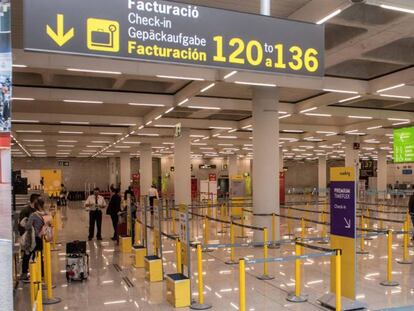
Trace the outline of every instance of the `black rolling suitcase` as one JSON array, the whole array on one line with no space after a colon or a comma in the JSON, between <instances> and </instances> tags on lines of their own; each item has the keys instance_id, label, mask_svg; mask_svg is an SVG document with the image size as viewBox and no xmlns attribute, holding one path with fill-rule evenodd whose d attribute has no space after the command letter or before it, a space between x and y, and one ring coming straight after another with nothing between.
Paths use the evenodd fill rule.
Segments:
<instances>
[{"instance_id":1,"label":"black rolling suitcase","mask_svg":"<svg viewBox=\"0 0 414 311\"><path fill-rule=\"evenodd\" d=\"M74 241L66 244L66 277L68 282L75 280L76 281L82 281L87 279L89 275L89 256L86 251L86 241Z\"/></svg>"}]
</instances>

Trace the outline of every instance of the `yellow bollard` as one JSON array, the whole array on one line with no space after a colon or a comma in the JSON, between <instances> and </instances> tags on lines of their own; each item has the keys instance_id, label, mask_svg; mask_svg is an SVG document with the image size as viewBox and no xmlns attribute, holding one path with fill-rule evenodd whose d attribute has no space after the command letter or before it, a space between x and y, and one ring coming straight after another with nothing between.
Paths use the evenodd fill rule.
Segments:
<instances>
[{"instance_id":1,"label":"yellow bollard","mask_svg":"<svg viewBox=\"0 0 414 311\"><path fill-rule=\"evenodd\" d=\"M246 302L245 273L245 261L244 259L240 259L239 262L239 311L245 311L246 309Z\"/></svg>"},{"instance_id":2,"label":"yellow bollard","mask_svg":"<svg viewBox=\"0 0 414 311\"><path fill-rule=\"evenodd\" d=\"M211 305L205 303L204 300L204 290L203 281L202 260L202 249L200 244L198 244L197 247L197 261L198 281L198 303L195 303L191 305L191 309L202 310L208 309L211 308Z\"/></svg>"},{"instance_id":3,"label":"yellow bollard","mask_svg":"<svg viewBox=\"0 0 414 311\"><path fill-rule=\"evenodd\" d=\"M411 260L410 261L408 248L409 244L409 232L408 234L409 226L409 222L406 220L403 225L403 258L399 260L397 260L398 263L403 264L411 264L413 263Z\"/></svg>"},{"instance_id":4,"label":"yellow bollard","mask_svg":"<svg viewBox=\"0 0 414 311\"><path fill-rule=\"evenodd\" d=\"M235 257L234 250L235 239L234 232L234 226L232 222L230 224L230 245L231 243L230 250L230 260L226 261L225 263L229 265L237 264L234 257Z\"/></svg>"},{"instance_id":5,"label":"yellow bollard","mask_svg":"<svg viewBox=\"0 0 414 311\"><path fill-rule=\"evenodd\" d=\"M269 275L268 270L268 262L265 261L268 259L268 230L269 229L265 228L263 230L263 244L264 260L265 260L263 264L263 275L257 277L258 279L263 280L269 280L274 279L274 277Z\"/></svg>"},{"instance_id":6,"label":"yellow bollard","mask_svg":"<svg viewBox=\"0 0 414 311\"><path fill-rule=\"evenodd\" d=\"M288 301L293 302L304 302L308 300L306 295L301 295L301 259L297 258L295 260L295 290L294 292L289 294L287 298ZM297 243L295 243L295 256L297 257L301 256L302 251L302 247Z\"/></svg>"},{"instance_id":7,"label":"yellow bollard","mask_svg":"<svg viewBox=\"0 0 414 311\"><path fill-rule=\"evenodd\" d=\"M38 251L36 254L36 256L35 261L37 265L36 269L37 275L37 279L35 279L39 282L42 282L42 256L41 252Z\"/></svg>"},{"instance_id":8,"label":"yellow bollard","mask_svg":"<svg viewBox=\"0 0 414 311\"><path fill-rule=\"evenodd\" d=\"M365 231L361 231L360 244L360 250L356 253L359 254L364 255L370 253L367 251L365 251L365 241L364 237ZM364 218L363 214L361 214L360 219L360 224L362 229L366 227L365 226Z\"/></svg>"},{"instance_id":9,"label":"yellow bollard","mask_svg":"<svg viewBox=\"0 0 414 311\"><path fill-rule=\"evenodd\" d=\"M47 292L46 293L46 298L43 302L43 304L47 304L46 305L59 303L62 300L59 298L53 297L52 278L51 247L50 242L48 242L44 241L44 272L46 287Z\"/></svg>"},{"instance_id":10,"label":"yellow bollard","mask_svg":"<svg viewBox=\"0 0 414 311\"><path fill-rule=\"evenodd\" d=\"M301 221L301 238L304 239L305 237L306 226L304 218L302 216Z\"/></svg>"},{"instance_id":11,"label":"yellow bollard","mask_svg":"<svg viewBox=\"0 0 414 311\"><path fill-rule=\"evenodd\" d=\"M37 264L34 262L30 262L29 266L30 280L30 290L31 306L33 310L33 307L35 302L36 288L35 284L37 281L37 271L36 273Z\"/></svg>"},{"instance_id":12,"label":"yellow bollard","mask_svg":"<svg viewBox=\"0 0 414 311\"><path fill-rule=\"evenodd\" d=\"M176 213L175 209L172 209L172 234L175 235L176 235Z\"/></svg>"},{"instance_id":13,"label":"yellow bollard","mask_svg":"<svg viewBox=\"0 0 414 311\"><path fill-rule=\"evenodd\" d=\"M380 284L384 286L397 286L400 284L397 282L392 280L392 233L393 235L392 230L388 230L387 235L387 278L386 280L381 282Z\"/></svg>"},{"instance_id":14,"label":"yellow bollard","mask_svg":"<svg viewBox=\"0 0 414 311\"><path fill-rule=\"evenodd\" d=\"M39 311L43 311L43 304L42 289L42 285L41 281L36 283L37 290L35 291L36 293L35 297L36 309L34 310Z\"/></svg>"},{"instance_id":15,"label":"yellow bollard","mask_svg":"<svg viewBox=\"0 0 414 311\"><path fill-rule=\"evenodd\" d=\"M181 255L182 257L181 251L182 253L181 247L181 243L180 239L177 238L176 241L176 257L177 273L181 274L182 272L182 260Z\"/></svg>"},{"instance_id":16,"label":"yellow bollard","mask_svg":"<svg viewBox=\"0 0 414 311\"><path fill-rule=\"evenodd\" d=\"M141 243L141 226L138 220L135 220L134 237L134 245L140 245Z\"/></svg>"},{"instance_id":17,"label":"yellow bollard","mask_svg":"<svg viewBox=\"0 0 414 311\"><path fill-rule=\"evenodd\" d=\"M336 250L335 263L335 284L336 304L336 311L342 311L342 294L341 281L342 283L341 276L341 255L342 251L339 249Z\"/></svg>"}]
</instances>

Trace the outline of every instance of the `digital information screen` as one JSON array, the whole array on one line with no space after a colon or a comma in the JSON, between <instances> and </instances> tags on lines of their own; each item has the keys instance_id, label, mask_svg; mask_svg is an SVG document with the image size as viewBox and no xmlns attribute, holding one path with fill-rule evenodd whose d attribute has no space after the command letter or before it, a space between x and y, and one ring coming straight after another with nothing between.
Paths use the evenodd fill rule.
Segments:
<instances>
[{"instance_id":1,"label":"digital information screen","mask_svg":"<svg viewBox=\"0 0 414 311\"><path fill-rule=\"evenodd\" d=\"M394 163L414 163L414 126L409 128L402 128L394 130Z\"/></svg>"}]
</instances>

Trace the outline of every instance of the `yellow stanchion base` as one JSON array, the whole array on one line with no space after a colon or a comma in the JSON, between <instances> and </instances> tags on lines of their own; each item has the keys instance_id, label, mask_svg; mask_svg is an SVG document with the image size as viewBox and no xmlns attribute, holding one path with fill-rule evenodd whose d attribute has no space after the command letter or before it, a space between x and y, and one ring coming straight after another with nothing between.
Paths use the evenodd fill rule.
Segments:
<instances>
[{"instance_id":1,"label":"yellow stanchion base","mask_svg":"<svg viewBox=\"0 0 414 311\"><path fill-rule=\"evenodd\" d=\"M134 255L134 262L133 266L136 268L144 268L145 266L144 257L145 259L146 253L146 248L143 246L134 246L132 250Z\"/></svg>"},{"instance_id":2,"label":"yellow stanchion base","mask_svg":"<svg viewBox=\"0 0 414 311\"><path fill-rule=\"evenodd\" d=\"M296 296L295 293L291 293L287 296L286 300L290 302L301 303L299 302L304 302L308 301L308 296L306 295Z\"/></svg>"},{"instance_id":3,"label":"yellow stanchion base","mask_svg":"<svg viewBox=\"0 0 414 311\"><path fill-rule=\"evenodd\" d=\"M145 274L145 278L150 282L159 282L163 281L163 273L162 260L157 256L145 256L144 260Z\"/></svg>"},{"instance_id":4,"label":"yellow stanchion base","mask_svg":"<svg viewBox=\"0 0 414 311\"><path fill-rule=\"evenodd\" d=\"M187 277L182 274L170 274L166 276L167 286L167 300L174 308L189 307L191 303L190 294L190 281Z\"/></svg>"},{"instance_id":5,"label":"yellow stanchion base","mask_svg":"<svg viewBox=\"0 0 414 311\"><path fill-rule=\"evenodd\" d=\"M352 300L348 298L344 297L341 297L341 302L342 308L340 309L344 311L353 310L359 310L366 309L367 305L366 304L356 300ZM336 295L332 293L328 293L330 294L326 294L317 300L322 306L335 310L336 304Z\"/></svg>"},{"instance_id":6,"label":"yellow stanchion base","mask_svg":"<svg viewBox=\"0 0 414 311\"><path fill-rule=\"evenodd\" d=\"M132 238L127 236L125 237L119 237L120 249L121 252L124 253L131 253L132 249Z\"/></svg>"}]
</instances>

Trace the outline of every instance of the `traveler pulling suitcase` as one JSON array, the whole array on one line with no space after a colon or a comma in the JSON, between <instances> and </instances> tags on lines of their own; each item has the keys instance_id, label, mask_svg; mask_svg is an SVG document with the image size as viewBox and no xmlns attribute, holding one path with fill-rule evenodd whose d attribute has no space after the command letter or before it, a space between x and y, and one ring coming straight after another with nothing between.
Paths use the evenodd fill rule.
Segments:
<instances>
[{"instance_id":1,"label":"traveler pulling suitcase","mask_svg":"<svg viewBox=\"0 0 414 311\"><path fill-rule=\"evenodd\" d=\"M74 241L66 244L66 277L68 282L71 282L73 280L82 281L88 278L89 274L89 256L86 252L86 241Z\"/></svg>"}]
</instances>

